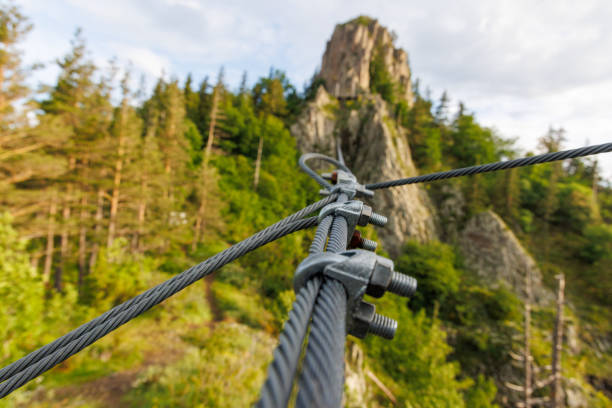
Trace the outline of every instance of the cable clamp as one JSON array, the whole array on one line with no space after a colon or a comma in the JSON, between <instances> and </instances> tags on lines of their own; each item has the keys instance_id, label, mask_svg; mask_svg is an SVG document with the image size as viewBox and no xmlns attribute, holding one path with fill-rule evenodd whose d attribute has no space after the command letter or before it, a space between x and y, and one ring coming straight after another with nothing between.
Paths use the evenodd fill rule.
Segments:
<instances>
[{"instance_id":1,"label":"cable clamp","mask_svg":"<svg viewBox=\"0 0 612 408\"><path fill-rule=\"evenodd\" d=\"M320 210L318 218L319 223L326 217L331 215L336 216L341 216L346 219L348 228L348 234L349 242L356 226L366 226L368 223L372 214L372 208L360 201L354 200L353 201L337 202L328 204Z\"/></svg>"},{"instance_id":2,"label":"cable clamp","mask_svg":"<svg viewBox=\"0 0 612 408\"><path fill-rule=\"evenodd\" d=\"M373 322L378 322L375 306L363 301L363 296L367 294L374 297L380 297L388 290L404 296L411 296L416 289L416 280L405 275L394 272L394 266L391 260L377 255L369 251L356 249L337 253L325 252L310 255L296 268L293 285L296 294L310 278L320 274L328 278L334 279L342 283L347 293L347 329L348 333L360 338L373 331ZM387 334L396 332L392 330L385 330ZM405 283L408 278L409 288Z\"/></svg>"},{"instance_id":3,"label":"cable clamp","mask_svg":"<svg viewBox=\"0 0 612 408\"><path fill-rule=\"evenodd\" d=\"M332 173L323 174L323 177L328 179L335 183L331 189L323 189L318 192L322 195L329 195L335 193L344 193L351 199L356 196L367 197L374 197L374 192L368 189L363 185L358 183L356 177L351 173L341 170L336 170Z\"/></svg>"}]
</instances>

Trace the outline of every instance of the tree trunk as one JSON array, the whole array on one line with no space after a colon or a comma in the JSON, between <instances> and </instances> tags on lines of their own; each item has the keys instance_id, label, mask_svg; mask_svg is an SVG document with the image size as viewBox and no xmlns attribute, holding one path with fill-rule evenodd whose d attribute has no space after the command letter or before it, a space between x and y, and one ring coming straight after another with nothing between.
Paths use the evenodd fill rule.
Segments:
<instances>
[{"instance_id":1,"label":"tree trunk","mask_svg":"<svg viewBox=\"0 0 612 408\"><path fill-rule=\"evenodd\" d=\"M206 184L208 173L208 163L214 141L214 136L216 124L218 104L219 92L220 88L218 84L213 91L213 101L210 118L211 118L209 129L207 142L202 163L202 182L200 198L200 205L197 212L194 230L194 235L192 243L192 250L195 250L197 244L200 240L201 233L203 228L206 205Z\"/></svg>"},{"instance_id":2,"label":"tree trunk","mask_svg":"<svg viewBox=\"0 0 612 408\"><path fill-rule=\"evenodd\" d=\"M143 175L141 179L140 194L140 199L138 209L138 213L137 230L134 236L132 244L132 249L142 253L143 247L142 239L144 232L144 224L146 213L146 179Z\"/></svg>"},{"instance_id":3,"label":"tree trunk","mask_svg":"<svg viewBox=\"0 0 612 408\"><path fill-rule=\"evenodd\" d=\"M600 210L598 203L598 160L596 159L594 160L593 169L592 187L593 203L593 212L592 210L594 220L601 221L601 217Z\"/></svg>"},{"instance_id":4,"label":"tree trunk","mask_svg":"<svg viewBox=\"0 0 612 408\"><path fill-rule=\"evenodd\" d=\"M49 205L49 217L47 235L46 249L45 254L45 262L43 272L43 284L48 285L50 278L51 271L53 260L54 247L55 229L55 218L57 209L56 198L56 193L54 193L51 198L51 201Z\"/></svg>"},{"instance_id":5,"label":"tree trunk","mask_svg":"<svg viewBox=\"0 0 612 408\"><path fill-rule=\"evenodd\" d=\"M103 211L104 199L104 190L99 187L97 195L97 208L95 218L94 243L90 257L89 264L89 272L93 271L95 266L96 260L100 245L99 244L102 228Z\"/></svg>"},{"instance_id":6,"label":"tree trunk","mask_svg":"<svg viewBox=\"0 0 612 408\"><path fill-rule=\"evenodd\" d=\"M79 247L79 265L78 286L78 290L81 294L85 275L86 277L87 271L86 269L87 263L86 257L87 253L87 226L86 224L88 216L88 212L87 208L88 204L88 196L87 191L84 190L82 193L80 215Z\"/></svg>"},{"instance_id":7,"label":"tree trunk","mask_svg":"<svg viewBox=\"0 0 612 408\"><path fill-rule=\"evenodd\" d=\"M62 227L60 249L60 258L59 263L56 268L55 275L54 284L57 291L60 292L63 290L63 276L68 255L70 234L69 227L71 212L71 201L74 190L74 186L72 182L68 182L66 190L66 195L63 200L62 221ZM69 157L69 173L73 172L76 166L76 157Z\"/></svg>"},{"instance_id":8,"label":"tree trunk","mask_svg":"<svg viewBox=\"0 0 612 408\"><path fill-rule=\"evenodd\" d=\"M115 169L113 187L110 210L108 234L107 243L107 247L110 247L114 239L116 227L116 222L119 203L119 192L122 176L123 160L125 139L124 135L126 124L128 104L127 98L124 98L122 102L120 127L118 136L117 159L115 163Z\"/></svg>"},{"instance_id":9,"label":"tree trunk","mask_svg":"<svg viewBox=\"0 0 612 408\"><path fill-rule=\"evenodd\" d=\"M530 323L531 301L531 279L530 272L526 270L525 281L525 289L526 293L525 302L524 329L524 372L525 376L524 393L524 408L531 408L532 376L532 369L531 371L532 357L530 351Z\"/></svg>"},{"instance_id":10,"label":"tree trunk","mask_svg":"<svg viewBox=\"0 0 612 408\"><path fill-rule=\"evenodd\" d=\"M253 185L253 189L256 190L259 182L259 179L260 171L263 146L264 137L263 134L260 137L258 147L257 156L255 164L255 168Z\"/></svg>"},{"instance_id":11,"label":"tree trunk","mask_svg":"<svg viewBox=\"0 0 612 408\"><path fill-rule=\"evenodd\" d=\"M562 376L561 369L561 356L563 340L563 315L564 293L565 282L563 273L556 276L558 282L557 305L557 316L556 316L553 347L552 366L552 372L553 382L551 400L551 404L552 408L557 408L562 406L561 397L561 380Z\"/></svg>"},{"instance_id":12,"label":"tree trunk","mask_svg":"<svg viewBox=\"0 0 612 408\"><path fill-rule=\"evenodd\" d=\"M62 213L62 226L60 248L60 256L59 263L56 267L55 272L54 283L55 289L59 292L61 292L63 288L63 273L65 268L69 247L68 249L70 235L69 232L68 224L70 220L71 209L69 201L65 201ZM68 188L68 195L72 193L72 188Z\"/></svg>"}]
</instances>

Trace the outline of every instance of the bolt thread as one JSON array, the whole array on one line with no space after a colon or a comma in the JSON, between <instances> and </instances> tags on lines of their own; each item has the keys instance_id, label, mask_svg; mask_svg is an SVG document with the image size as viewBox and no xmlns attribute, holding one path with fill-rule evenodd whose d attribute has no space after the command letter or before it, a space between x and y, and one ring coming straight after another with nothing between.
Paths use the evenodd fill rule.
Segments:
<instances>
[{"instance_id":1,"label":"bolt thread","mask_svg":"<svg viewBox=\"0 0 612 408\"><path fill-rule=\"evenodd\" d=\"M373 212L369 220L369 223L374 225L381 226L385 226L388 220L387 217L384 216L380 214L374 213Z\"/></svg>"},{"instance_id":2,"label":"bolt thread","mask_svg":"<svg viewBox=\"0 0 612 408\"><path fill-rule=\"evenodd\" d=\"M397 272L393 272L390 284L387 290L398 295L406 297L412 296L416 292L417 286L417 280L410 276Z\"/></svg>"},{"instance_id":3,"label":"bolt thread","mask_svg":"<svg viewBox=\"0 0 612 408\"><path fill-rule=\"evenodd\" d=\"M377 242L365 238L361 238L361 248L371 251L375 251L377 247Z\"/></svg>"},{"instance_id":4,"label":"bolt thread","mask_svg":"<svg viewBox=\"0 0 612 408\"><path fill-rule=\"evenodd\" d=\"M386 339L393 339L398 325L397 321L376 313L370 323L368 330L371 333Z\"/></svg>"}]
</instances>

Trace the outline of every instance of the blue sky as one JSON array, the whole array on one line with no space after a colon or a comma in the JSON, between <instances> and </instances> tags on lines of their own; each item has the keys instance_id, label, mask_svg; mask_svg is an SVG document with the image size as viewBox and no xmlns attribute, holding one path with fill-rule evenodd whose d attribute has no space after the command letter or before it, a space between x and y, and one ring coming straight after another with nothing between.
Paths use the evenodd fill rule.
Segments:
<instances>
[{"instance_id":1,"label":"blue sky","mask_svg":"<svg viewBox=\"0 0 612 408\"><path fill-rule=\"evenodd\" d=\"M612 23L612 2L604 0L556 1L411 1L272 1L128 0L89 1L85 0L21 0L19 4L35 26L23 46L25 62L47 62L47 68L37 71L30 81L52 83L57 73L51 62L68 51L69 41L77 27L82 27L93 59L101 66L115 56L121 65L130 62L137 74L144 73L150 86L162 72L183 79L190 71L198 82L207 75L214 79L221 66L225 67L227 82L236 88L245 69L251 83L268 72L271 66L284 70L300 90L319 65L326 43L336 25L363 13L374 17L398 35L397 44L408 52L413 75L430 88L435 99L446 89L454 102L464 101L482 124L495 128L503 137L519 137L518 145L524 149L535 150L537 139L551 126L563 126L567 132L567 148L612 141ZM600 157L607 178L612 179L612 153Z\"/></svg>"}]
</instances>

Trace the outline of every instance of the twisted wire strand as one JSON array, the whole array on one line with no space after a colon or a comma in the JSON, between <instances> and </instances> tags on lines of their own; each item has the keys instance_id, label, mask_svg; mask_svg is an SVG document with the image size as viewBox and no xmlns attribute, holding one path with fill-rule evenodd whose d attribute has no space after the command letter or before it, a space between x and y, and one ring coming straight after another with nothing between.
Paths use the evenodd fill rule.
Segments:
<instances>
[{"instance_id":1,"label":"twisted wire strand","mask_svg":"<svg viewBox=\"0 0 612 408\"><path fill-rule=\"evenodd\" d=\"M528 157L504 161L473 166L418 176L382 182L367 184L366 188L372 190L398 186L439 180L463 176L489 172L556 161L581 157L608 152L612 152L612 142L603 144L590 146L569 150L549 153Z\"/></svg>"},{"instance_id":2,"label":"twisted wire strand","mask_svg":"<svg viewBox=\"0 0 612 408\"><path fill-rule=\"evenodd\" d=\"M337 408L341 406L344 384L344 353L346 333L346 319L347 297L344 287L340 282L332 279L326 279L323 284L317 298L313 312L311 331L308 340L308 344L303 364L303 368L299 383L299 391L296 406L300 408L313 407Z\"/></svg>"},{"instance_id":3,"label":"twisted wire strand","mask_svg":"<svg viewBox=\"0 0 612 408\"><path fill-rule=\"evenodd\" d=\"M348 237L348 225L346 219L342 216L335 216L332 225L329 237L329 241L327 247L327 252L338 253L346 250Z\"/></svg>"},{"instance_id":4,"label":"twisted wire strand","mask_svg":"<svg viewBox=\"0 0 612 408\"><path fill-rule=\"evenodd\" d=\"M307 282L305 286L300 289L279 339L279 343L274 352L274 358L268 369L267 379L262 389L262 393L257 408L286 407L290 397L294 379L302 347L314 305L321 283L321 278L315 277Z\"/></svg>"},{"instance_id":5,"label":"twisted wire strand","mask_svg":"<svg viewBox=\"0 0 612 408\"><path fill-rule=\"evenodd\" d=\"M342 170L352 174L350 170L345 164L335 159L325 155L317 153L307 153L302 155L299 159L298 163L301 169L305 172L327 190L331 190L333 186L319 175L319 174L310 168L306 163L307 160L316 159L324 161L334 165L338 168Z\"/></svg>"},{"instance_id":6,"label":"twisted wire strand","mask_svg":"<svg viewBox=\"0 0 612 408\"><path fill-rule=\"evenodd\" d=\"M313 226L317 223L317 218L313 217L302 220L294 221L295 219L318 209L334 199L329 197L317 202L240 242L199 264L123 303L51 343L44 346L0 370L0 381L7 380L0 384L0 399L31 379L62 361L111 331L196 281L235 259L269 242L295 231Z\"/></svg>"},{"instance_id":7,"label":"twisted wire strand","mask_svg":"<svg viewBox=\"0 0 612 408\"><path fill-rule=\"evenodd\" d=\"M334 217L332 215L328 215L321 220L318 226L313 240L309 249L309 253L312 254L321 252L324 250L325 246L332 223Z\"/></svg>"},{"instance_id":8,"label":"twisted wire strand","mask_svg":"<svg viewBox=\"0 0 612 408\"><path fill-rule=\"evenodd\" d=\"M25 383L58 364L110 332L186 287L217 269L248 252L290 233L316 225L318 217L312 217L301 220L295 221L271 231L257 240L251 240L250 245L236 245L226 250L198 265L201 268L193 267L144 293L151 292L150 296L99 324L55 351L42 356L39 360L13 375L0 385L0 398L4 397ZM213 262L207 262L214 258Z\"/></svg>"},{"instance_id":9,"label":"twisted wire strand","mask_svg":"<svg viewBox=\"0 0 612 408\"><path fill-rule=\"evenodd\" d=\"M0 381L3 381L60 348L92 329L97 325L103 324L109 319L140 302L145 300L154 295L161 289L158 285L123 303L106 312L98 317L82 325L76 329L5 367L0 370ZM182 281L188 275L203 276L211 272L206 272L206 268L219 268L218 263L226 264L226 258L230 258L242 248L247 247L267 236L274 231L308 214L320 209L327 204L335 200L336 196L330 196L312 204L248 238L174 277L168 281Z\"/></svg>"}]
</instances>

